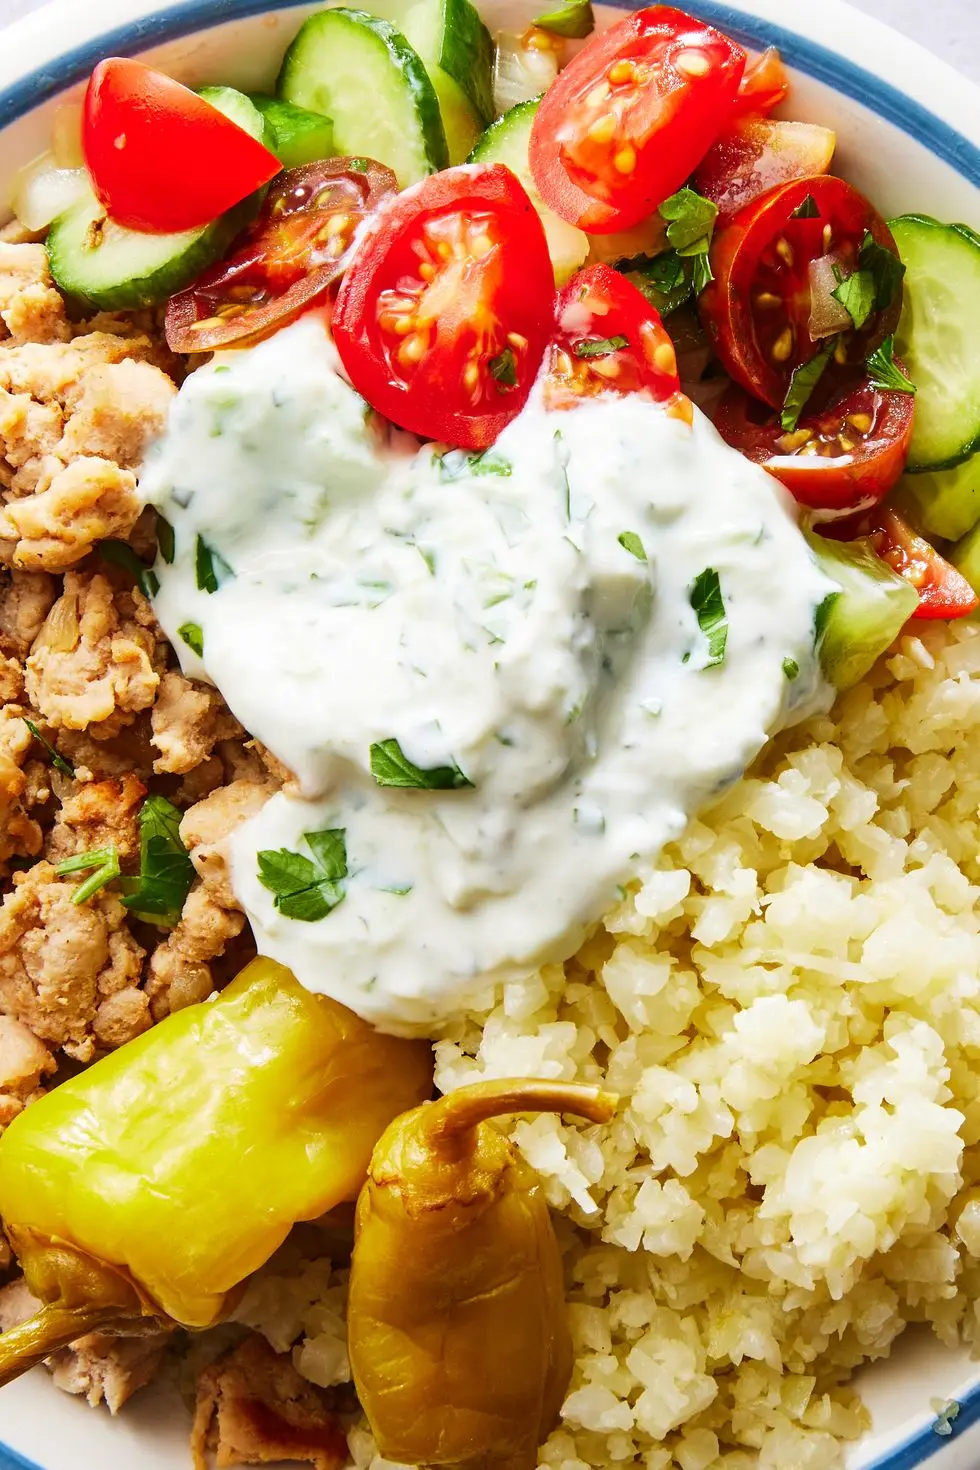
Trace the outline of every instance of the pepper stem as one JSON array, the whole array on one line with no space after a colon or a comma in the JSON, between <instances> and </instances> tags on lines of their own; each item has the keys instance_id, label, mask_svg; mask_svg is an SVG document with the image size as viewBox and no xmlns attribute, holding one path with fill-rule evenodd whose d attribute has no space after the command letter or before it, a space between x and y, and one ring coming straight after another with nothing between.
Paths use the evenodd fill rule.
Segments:
<instances>
[{"instance_id":1,"label":"pepper stem","mask_svg":"<svg viewBox=\"0 0 980 1470\"><path fill-rule=\"evenodd\" d=\"M426 1107L423 1114L425 1131L432 1146L452 1146L481 1123L502 1115L525 1112L549 1112L574 1114L595 1123L606 1123L612 1118L618 1105L619 1097L596 1086L516 1078L487 1081L471 1084L440 1098Z\"/></svg>"},{"instance_id":2,"label":"pepper stem","mask_svg":"<svg viewBox=\"0 0 980 1470\"><path fill-rule=\"evenodd\" d=\"M4 1386L42 1362L47 1356L90 1332L114 1322L118 1323L120 1315L118 1307L114 1309L104 1306L76 1308L43 1306L27 1321L0 1335L0 1387Z\"/></svg>"}]
</instances>

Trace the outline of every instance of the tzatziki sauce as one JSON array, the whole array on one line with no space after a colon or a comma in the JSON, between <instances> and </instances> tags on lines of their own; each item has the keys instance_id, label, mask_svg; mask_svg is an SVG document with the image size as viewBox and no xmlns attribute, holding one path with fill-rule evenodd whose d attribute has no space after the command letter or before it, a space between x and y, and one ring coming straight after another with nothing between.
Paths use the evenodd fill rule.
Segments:
<instances>
[{"instance_id":1,"label":"tzatziki sauce","mask_svg":"<svg viewBox=\"0 0 980 1470\"><path fill-rule=\"evenodd\" d=\"M814 650L815 610L833 586L816 567L779 484L723 442L697 409L692 427L641 396L601 395L566 411L547 411L539 383L526 407L482 457L425 444L384 426L346 382L321 317L313 313L251 349L218 355L185 381L142 478L142 495L173 528L153 605L189 676L213 681L240 722L295 774L295 789L276 795L231 838L233 884L262 952L288 965L307 988L330 995L387 1030L428 1033L477 1003L499 982L571 955L630 880L642 876L698 808L736 781L775 730L831 702Z\"/></svg>"}]
</instances>

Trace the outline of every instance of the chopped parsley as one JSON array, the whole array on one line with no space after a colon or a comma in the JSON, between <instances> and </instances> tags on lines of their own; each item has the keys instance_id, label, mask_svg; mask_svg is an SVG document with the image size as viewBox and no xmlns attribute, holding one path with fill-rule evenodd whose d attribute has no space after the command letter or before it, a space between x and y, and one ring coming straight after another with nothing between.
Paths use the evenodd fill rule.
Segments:
<instances>
[{"instance_id":1,"label":"chopped parsley","mask_svg":"<svg viewBox=\"0 0 980 1470\"><path fill-rule=\"evenodd\" d=\"M866 365L871 386L886 391L896 391L908 394L916 394L916 388L894 360L894 337L888 336L868 358Z\"/></svg>"},{"instance_id":2,"label":"chopped parsley","mask_svg":"<svg viewBox=\"0 0 980 1470\"><path fill-rule=\"evenodd\" d=\"M489 360L488 367L490 373L501 389L506 391L515 388L517 384L516 357L512 348L508 345L496 356Z\"/></svg>"},{"instance_id":3,"label":"chopped parsley","mask_svg":"<svg viewBox=\"0 0 980 1470\"><path fill-rule=\"evenodd\" d=\"M198 589L212 594L217 592L221 583L234 575L231 567L217 551L208 545L204 538L198 535L196 543L195 558L196 584Z\"/></svg>"},{"instance_id":4,"label":"chopped parsley","mask_svg":"<svg viewBox=\"0 0 980 1470\"><path fill-rule=\"evenodd\" d=\"M130 545L123 541L115 539L106 539L98 543L97 550L104 560L122 567L132 575L140 589L147 598L152 598L159 592L160 586L159 580L152 568L146 567Z\"/></svg>"},{"instance_id":5,"label":"chopped parsley","mask_svg":"<svg viewBox=\"0 0 980 1470\"><path fill-rule=\"evenodd\" d=\"M447 790L467 788L473 785L456 764L427 769L420 768L405 756L397 739L391 738L370 746L370 767L378 786L406 789Z\"/></svg>"},{"instance_id":6,"label":"chopped parsley","mask_svg":"<svg viewBox=\"0 0 980 1470\"><path fill-rule=\"evenodd\" d=\"M875 284L870 272L858 270L849 276L844 276L839 266L834 266L834 273L838 283L830 295L845 308L855 329L859 330L864 326L874 310L876 291Z\"/></svg>"},{"instance_id":7,"label":"chopped parsley","mask_svg":"<svg viewBox=\"0 0 980 1470\"><path fill-rule=\"evenodd\" d=\"M196 623L189 622L180 626L178 633L181 638L199 657L203 657L204 641L202 628Z\"/></svg>"},{"instance_id":8,"label":"chopped parsley","mask_svg":"<svg viewBox=\"0 0 980 1470\"><path fill-rule=\"evenodd\" d=\"M89 871L90 875L76 890L71 900L77 906L86 903L108 884L121 876L118 849L114 843L105 847L77 855L60 863L55 870L59 877Z\"/></svg>"},{"instance_id":9,"label":"chopped parsley","mask_svg":"<svg viewBox=\"0 0 980 1470\"><path fill-rule=\"evenodd\" d=\"M692 262L692 292L697 297L714 277L708 257L718 208L713 202L705 198L686 185L659 206L659 214L667 223L667 240L679 257L690 258Z\"/></svg>"},{"instance_id":10,"label":"chopped parsley","mask_svg":"<svg viewBox=\"0 0 980 1470\"><path fill-rule=\"evenodd\" d=\"M628 338L624 335L619 334L611 337L593 340L583 339L572 344L572 351L576 357L583 359L603 358L628 346Z\"/></svg>"},{"instance_id":11,"label":"chopped parsley","mask_svg":"<svg viewBox=\"0 0 980 1470\"><path fill-rule=\"evenodd\" d=\"M905 273L905 266L894 252L881 245L867 232L860 248L857 270L845 277L838 267L834 269L839 283L831 294L848 312L855 328L860 331L874 311L886 311L894 301Z\"/></svg>"},{"instance_id":12,"label":"chopped parsley","mask_svg":"<svg viewBox=\"0 0 980 1470\"><path fill-rule=\"evenodd\" d=\"M179 832L182 813L162 796L150 796L139 812L140 840L140 869L137 877L123 879L123 903L137 919L166 928L172 928L178 921L194 877L194 869Z\"/></svg>"},{"instance_id":13,"label":"chopped parsley","mask_svg":"<svg viewBox=\"0 0 980 1470\"><path fill-rule=\"evenodd\" d=\"M633 531L623 531L617 539L620 545L638 560L645 563L648 559L641 538Z\"/></svg>"},{"instance_id":14,"label":"chopped parsley","mask_svg":"<svg viewBox=\"0 0 980 1470\"><path fill-rule=\"evenodd\" d=\"M567 468L569 453L565 445L564 438L560 429L555 429L553 437L559 480L559 488L563 493L566 522L571 520L571 491Z\"/></svg>"},{"instance_id":15,"label":"chopped parsley","mask_svg":"<svg viewBox=\"0 0 980 1470\"><path fill-rule=\"evenodd\" d=\"M34 721L26 717L22 717L24 722L34 739L40 743L47 753L52 767L70 778L75 778L75 770L71 763L58 752L55 748L42 734Z\"/></svg>"},{"instance_id":16,"label":"chopped parsley","mask_svg":"<svg viewBox=\"0 0 980 1470\"><path fill-rule=\"evenodd\" d=\"M789 433L795 430L805 407L824 372L835 350L837 339L833 337L822 351L794 370L787 391L780 419L782 430Z\"/></svg>"},{"instance_id":17,"label":"chopped parsley","mask_svg":"<svg viewBox=\"0 0 980 1470\"><path fill-rule=\"evenodd\" d=\"M158 550L163 561L169 565L173 564L175 556L175 533L172 525L158 513L156 530Z\"/></svg>"},{"instance_id":18,"label":"chopped parsley","mask_svg":"<svg viewBox=\"0 0 980 1470\"><path fill-rule=\"evenodd\" d=\"M783 660L782 667L784 675L790 681L797 679L799 673L799 665L794 659L787 657Z\"/></svg>"},{"instance_id":19,"label":"chopped parsley","mask_svg":"<svg viewBox=\"0 0 980 1470\"><path fill-rule=\"evenodd\" d=\"M695 580L689 591L689 601L696 615L700 628L708 642L708 659L704 667L708 668L722 664L726 653L728 630L728 621L717 570L707 567Z\"/></svg>"},{"instance_id":20,"label":"chopped parsley","mask_svg":"<svg viewBox=\"0 0 980 1470\"><path fill-rule=\"evenodd\" d=\"M461 450L450 450L434 457L438 468L440 479L445 482L452 482L468 474L478 477L490 475L509 477L512 473L512 464L497 449L492 448L482 452L468 452Z\"/></svg>"},{"instance_id":21,"label":"chopped parsley","mask_svg":"<svg viewBox=\"0 0 980 1470\"><path fill-rule=\"evenodd\" d=\"M314 922L324 918L341 903L345 895L344 881L349 877L345 829L328 829L302 834L313 859L285 848L259 851L258 856L258 879L274 896L274 906L285 917L305 922Z\"/></svg>"},{"instance_id":22,"label":"chopped parsley","mask_svg":"<svg viewBox=\"0 0 980 1470\"><path fill-rule=\"evenodd\" d=\"M820 211L812 195L808 193L797 209L793 211L790 217L794 219L808 219L820 217Z\"/></svg>"},{"instance_id":23,"label":"chopped parsley","mask_svg":"<svg viewBox=\"0 0 980 1470\"><path fill-rule=\"evenodd\" d=\"M567 0L564 4L535 18L533 26L570 39L581 39L592 33L595 23L592 7L590 0Z\"/></svg>"}]
</instances>

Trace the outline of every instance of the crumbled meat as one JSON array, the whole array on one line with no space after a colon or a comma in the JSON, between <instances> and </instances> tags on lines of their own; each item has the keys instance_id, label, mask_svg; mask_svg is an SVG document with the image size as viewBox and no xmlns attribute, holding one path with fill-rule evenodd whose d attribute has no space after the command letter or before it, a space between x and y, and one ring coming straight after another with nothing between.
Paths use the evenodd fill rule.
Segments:
<instances>
[{"instance_id":1,"label":"crumbled meat","mask_svg":"<svg viewBox=\"0 0 980 1470\"><path fill-rule=\"evenodd\" d=\"M176 672L169 672L163 676L152 714L153 742L160 752L154 768L157 773L186 774L208 759L219 742L244 736L244 730L230 713L217 690L209 686L193 682Z\"/></svg>"},{"instance_id":2,"label":"crumbled meat","mask_svg":"<svg viewBox=\"0 0 980 1470\"><path fill-rule=\"evenodd\" d=\"M51 280L46 250L42 244L21 244L0 242L0 336L16 342L46 343L67 340L70 334L63 301Z\"/></svg>"},{"instance_id":3,"label":"crumbled meat","mask_svg":"<svg viewBox=\"0 0 980 1470\"><path fill-rule=\"evenodd\" d=\"M288 1461L305 1461L319 1470L339 1470L348 1460L346 1437L329 1395L302 1379L288 1357L278 1356L262 1337L250 1336L238 1347L203 1370L197 1382L197 1401L191 1442L196 1470L206 1470L208 1450L214 1450L216 1467Z\"/></svg>"},{"instance_id":4,"label":"crumbled meat","mask_svg":"<svg viewBox=\"0 0 980 1470\"><path fill-rule=\"evenodd\" d=\"M80 381L78 395L69 399L70 413L61 441L54 452L67 463L77 456L96 455L111 460L122 468L138 469L149 444L163 433L169 409L176 392L174 384L160 369L145 361L136 361L127 358L115 363L98 364L87 371Z\"/></svg>"},{"instance_id":5,"label":"crumbled meat","mask_svg":"<svg viewBox=\"0 0 980 1470\"><path fill-rule=\"evenodd\" d=\"M46 845L46 856L50 862L56 864L76 854L115 845L122 861L138 856L140 843L138 815L148 788L131 772L122 777L75 785L63 799L59 813Z\"/></svg>"},{"instance_id":6,"label":"crumbled meat","mask_svg":"<svg viewBox=\"0 0 980 1470\"><path fill-rule=\"evenodd\" d=\"M0 1129L6 1127L40 1091L42 1079L56 1071L56 1063L51 1053L24 1024L11 1016L0 1014Z\"/></svg>"},{"instance_id":7,"label":"crumbled meat","mask_svg":"<svg viewBox=\"0 0 980 1470\"><path fill-rule=\"evenodd\" d=\"M49 732L48 736L75 769L77 779L83 782L96 781L133 774L147 784L152 776L154 752L150 740L151 732L149 711L144 711L109 740L102 736L96 740L85 730L64 730L60 732Z\"/></svg>"},{"instance_id":8,"label":"crumbled meat","mask_svg":"<svg viewBox=\"0 0 980 1470\"><path fill-rule=\"evenodd\" d=\"M37 1311L39 1303L31 1294L25 1281L20 1277L0 1288L0 1332L5 1332L26 1322Z\"/></svg>"},{"instance_id":9,"label":"crumbled meat","mask_svg":"<svg viewBox=\"0 0 980 1470\"><path fill-rule=\"evenodd\" d=\"M96 1407L104 1402L113 1416L139 1390L155 1378L162 1364L171 1334L166 1332L154 1332L139 1337L116 1337L98 1333L88 1334L47 1360L55 1385L63 1391L86 1398L90 1406Z\"/></svg>"},{"instance_id":10,"label":"crumbled meat","mask_svg":"<svg viewBox=\"0 0 980 1470\"><path fill-rule=\"evenodd\" d=\"M0 705L18 702L24 693L24 686L23 669L19 660L15 658L6 656L0 651Z\"/></svg>"},{"instance_id":11,"label":"crumbled meat","mask_svg":"<svg viewBox=\"0 0 980 1470\"><path fill-rule=\"evenodd\" d=\"M98 1049L112 1049L146 1030L151 1023L147 996L139 988L144 952L126 926L126 911L116 897L104 890L82 906L71 902L78 880L58 878L52 865L42 861L26 872L15 875L13 890L6 895L0 913L0 1010L24 1023L39 1039L84 1063L93 1059Z\"/></svg>"},{"instance_id":12,"label":"crumbled meat","mask_svg":"<svg viewBox=\"0 0 980 1470\"><path fill-rule=\"evenodd\" d=\"M188 896L179 922L166 939L154 952L149 963L146 990L154 1021L205 999L219 987L210 963L223 955L229 944L241 934L245 924L245 915L239 911L222 907L213 900L204 885L195 885Z\"/></svg>"},{"instance_id":13,"label":"crumbled meat","mask_svg":"<svg viewBox=\"0 0 980 1470\"><path fill-rule=\"evenodd\" d=\"M6 755L0 752L0 873L5 872L10 859L17 857L32 857L40 852L43 838L42 830L36 819L29 814L28 774Z\"/></svg>"},{"instance_id":14,"label":"crumbled meat","mask_svg":"<svg viewBox=\"0 0 980 1470\"><path fill-rule=\"evenodd\" d=\"M109 537L125 539L141 513L135 474L106 459L88 456L75 459L69 466L59 469L43 492L10 502L0 514L0 559L17 568L54 572L65 571L87 555L97 541Z\"/></svg>"},{"instance_id":15,"label":"crumbled meat","mask_svg":"<svg viewBox=\"0 0 980 1470\"><path fill-rule=\"evenodd\" d=\"M0 569L0 650L7 656L22 660L27 657L57 596L56 584L53 578L44 574Z\"/></svg>"},{"instance_id":16,"label":"crumbled meat","mask_svg":"<svg viewBox=\"0 0 980 1470\"><path fill-rule=\"evenodd\" d=\"M111 738L153 702L161 679L153 663L159 660L158 643L140 615L149 605L137 590L114 596L111 582L101 574L69 573L65 578L64 591L48 615L27 661L26 687L30 700L54 729L87 730L96 739Z\"/></svg>"},{"instance_id":17,"label":"crumbled meat","mask_svg":"<svg viewBox=\"0 0 980 1470\"><path fill-rule=\"evenodd\" d=\"M231 886L228 870L227 838L244 822L258 813L275 790L271 782L260 784L240 779L214 792L186 812L181 823L181 836L206 890L215 903L229 909L237 909L238 905Z\"/></svg>"}]
</instances>

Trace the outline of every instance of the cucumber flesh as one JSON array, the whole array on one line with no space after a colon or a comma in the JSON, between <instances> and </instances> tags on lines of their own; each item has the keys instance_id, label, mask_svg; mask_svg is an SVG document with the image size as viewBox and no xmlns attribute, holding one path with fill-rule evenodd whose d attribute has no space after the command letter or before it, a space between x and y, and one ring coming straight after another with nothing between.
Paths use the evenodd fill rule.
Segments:
<instances>
[{"instance_id":1,"label":"cucumber flesh","mask_svg":"<svg viewBox=\"0 0 980 1470\"><path fill-rule=\"evenodd\" d=\"M867 542L840 543L808 532L806 538L819 566L841 591L829 594L818 610L815 632L819 659L826 679L840 691L849 688L868 672L880 655L888 649L918 605L919 597L914 588L878 557Z\"/></svg>"},{"instance_id":2,"label":"cucumber flesh","mask_svg":"<svg viewBox=\"0 0 980 1470\"><path fill-rule=\"evenodd\" d=\"M391 167L402 188L448 165L448 149L437 96L419 55L390 22L357 10L341 7L318 12L306 20L285 56L276 89L280 99L333 118L335 147L339 155L369 156Z\"/></svg>"},{"instance_id":3,"label":"cucumber flesh","mask_svg":"<svg viewBox=\"0 0 980 1470\"><path fill-rule=\"evenodd\" d=\"M896 507L901 513L908 512L908 517L927 537L958 541L980 521L980 455L976 455L950 470L926 471L905 477L894 494Z\"/></svg>"},{"instance_id":4,"label":"cucumber flesh","mask_svg":"<svg viewBox=\"0 0 980 1470\"><path fill-rule=\"evenodd\" d=\"M980 596L980 524L978 524L955 545L948 554L949 559L953 566L957 568L970 584L974 591ZM980 617L980 613L973 613L974 618Z\"/></svg>"},{"instance_id":5,"label":"cucumber flesh","mask_svg":"<svg viewBox=\"0 0 980 1470\"><path fill-rule=\"evenodd\" d=\"M929 217L909 215L889 221L906 273L904 307L896 338L896 353L901 357L917 390L915 419L908 466L912 472L953 468L980 449L980 237L963 224L944 225Z\"/></svg>"},{"instance_id":6,"label":"cucumber flesh","mask_svg":"<svg viewBox=\"0 0 980 1470\"><path fill-rule=\"evenodd\" d=\"M249 99L271 128L272 140L269 145L286 170L335 156L332 120L328 117L314 113L274 97L254 93Z\"/></svg>"},{"instance_id":7,"label":"cucumber flesh","mask_svg":"<svg viewBox=\"0 0 980 1470\"><path fill-rule=\"evenodd\" d=\"M59 288L83 307L114 311L154 306L189 284L223 254L257 212L264 191L259 191L207 226L178 234L162 235L136 232L109 221L102 206L91 192L54 222L45 243L52 276ZM230 88L210 88L201 95L264 144L267 136L267 124L245 95Z\"/></svg>"},{"instance_id":8,"label":"cucumber flesh","mask_svg":"<svg viewBox=\"0 0 980 1470\"><path fill-rule=\"evenodd\" d=\"M199 95L262 144L271 152L275 152L275 135L271 125L247 95L227 86L210 86L199 89Z\"/></svg>"},{"instance_id":9,"label":"cucumber flesh","mask_svg":"<svg viewBox=\"0 0 980 1470\"><path fill-rule=\"evenodd\" d=\"M582 265L589 251L589 240L585 233L563 220L544 203L539 194L528 164L528 144L539 98L515 105L491 126L482 136L470 156L469 162L501 163L510 169L522 183L542 221L555 274L556 284L561 285Z\"/></svg>"}]
</instances>

